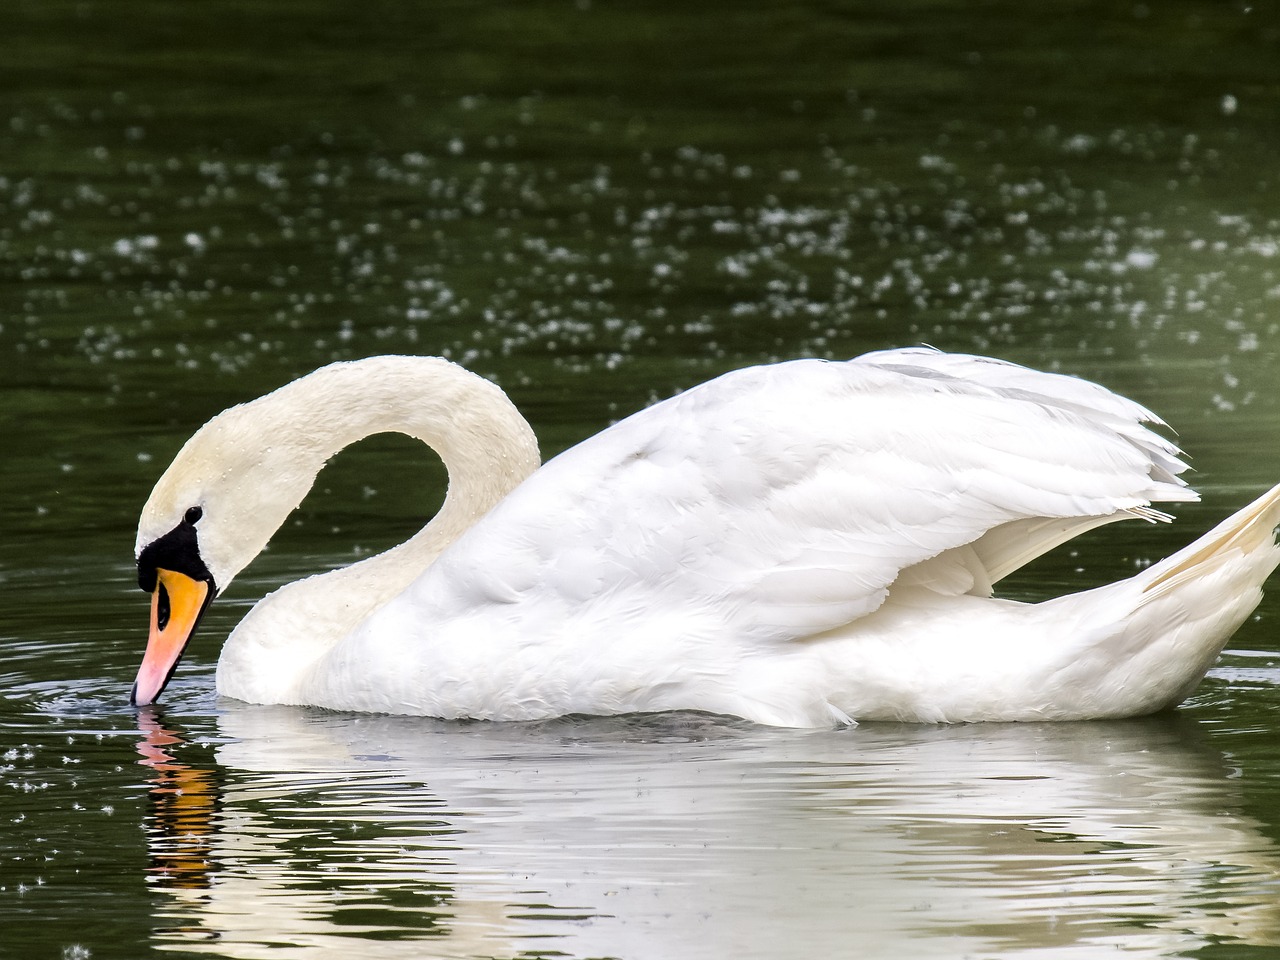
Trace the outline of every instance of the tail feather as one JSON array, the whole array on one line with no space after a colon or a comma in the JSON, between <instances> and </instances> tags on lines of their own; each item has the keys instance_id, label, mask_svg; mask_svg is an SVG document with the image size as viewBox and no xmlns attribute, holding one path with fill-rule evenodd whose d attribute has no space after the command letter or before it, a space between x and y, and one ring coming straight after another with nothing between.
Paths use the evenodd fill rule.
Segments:
<instances>
[{"instance_id":1,"label":"tail feather","mask_svg":"<svg viewBox=\"0 0 1280 960\"><path fill-rule=\"evenodd\" d=\"M1081 615L1072 632L1079 642L1065 647L1051 681L1057 692L1060 718L1134 717L1173 707L1191 694L1232 636L1261 600L1263 583L1280 563L1280 550L1274 531L1280 524L1280 489L1278 485L1183 549L1131 578L1038 605L1049 615L1063 620L1062 611L1076 611Z\"/></svg>"},{"instance_id":2,"label":"tail feather","mask_svg":"<svg viewBox=\"0 0 1280 960\"><path fill-rule=\"evenodd\" d=\"M1174 589L1187 580L1202 575L1205 569L1229 558L1252 554L1265 547L1272 556L1263 578L1280 563L1280 549L1276 548L1275 532L1280 523L1280 484L1225 520L1193 543L1150 568L1142 578L1143 604Z\"/></svg>"}]
</instances>

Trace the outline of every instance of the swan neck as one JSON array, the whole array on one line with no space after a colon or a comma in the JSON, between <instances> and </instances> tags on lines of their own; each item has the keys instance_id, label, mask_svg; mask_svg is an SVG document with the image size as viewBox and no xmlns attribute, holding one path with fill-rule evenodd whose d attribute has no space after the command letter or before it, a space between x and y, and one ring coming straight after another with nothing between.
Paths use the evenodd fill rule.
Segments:
<instances>
[{"instance_id":1,"label":"swan neck","mask_svg":"<svg viewBox=\"0 0 1280 960\"><path fill-rule=\"evenodd\" d=\"M349 379L359 366L335 365L333 383L326 384L327 408L336 427L328 444L318 448L316 473L339 450L377 433L396 432L416 438L432 448L445 464L449 483L444 503L433 519L402 547L415 546L416 551L399 550L401 563L405 552L417 552L423 566L492 508L539 465L536 437L527 423L498 386L447 361L430 358L378 358L385 361L404 360L410 364L383 363L377 377Z\"/></svg>"},{"instance_id":2,"label":"swan neck","mask_svg":"<svg viewBox=\"0 0 1280 960\"><path fill-rule=\"evenodd\" d=\"M379 562L388 589L404 584L539 466L537 443L531 428L498 386L444 359L417 357L378 357L332 364L256 400L222 412L194 435L153 490L140 522L137 551L167 533L191 506L201 506L204 517L197 528L200 554L221 590L257 555L310 490L325 463L344 448L374 434L394 432L414 437L435 449L448 473L448 495L434 519L403 545L355 566Z\"/></svg>"}]
</instances>

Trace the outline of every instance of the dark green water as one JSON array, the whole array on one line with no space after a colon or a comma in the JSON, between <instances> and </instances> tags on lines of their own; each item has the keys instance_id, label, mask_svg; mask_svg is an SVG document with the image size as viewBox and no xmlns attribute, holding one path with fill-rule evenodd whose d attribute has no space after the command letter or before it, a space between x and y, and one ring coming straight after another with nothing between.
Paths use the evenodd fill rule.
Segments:
<instances>
[{"instance_id":1,"label":"dark green water","mask_svg":"<svg viewBox=\"0 0 1280 960\"><path fill-rule=\"evenodd\" d=\"M136 714L125 702L145 637L146 599L132 584L136 511L179 444L207 417L333 359L391 352L441 353L499 381L528 415L549 455L646 403L745 362L928 342L1094 378L1153 407L1177 429L1205 501L1180 507L1176 525L1109 527L1039 563L1010 588L1031 599L1122 576L1179 546L1280 477L1280 16L1269 4L735 3L41 2L7 3L0 48L0 955L134 958L156 952L224 957L1096 957L1265 957L1280 944L1280 591L1267 599L1192 700L1177 715L1128 724L774 731L695 718L568 722L522 727L443 724L250 707L215 697L216 640L269 587L398 541L439 504L442 476L410 443L376 438L332 464L300 514L219 604L158 713Z\"/></svg>"}]
</instances>

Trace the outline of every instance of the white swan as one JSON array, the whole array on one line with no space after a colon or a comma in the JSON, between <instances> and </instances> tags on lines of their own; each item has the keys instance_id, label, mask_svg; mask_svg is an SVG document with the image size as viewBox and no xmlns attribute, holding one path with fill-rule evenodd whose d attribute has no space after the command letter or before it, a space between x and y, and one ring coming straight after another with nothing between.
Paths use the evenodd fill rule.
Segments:
<instances>
[{"instance_id":1,"label":"white swan","mask_svg":"<svg viewBox=\"0 0 1280 960\"><path fill-rule=\"evenodd\" d=\"M132 696L138 705L157 699L208 602L260 551L336 451L373 432L402 431L435 447L449 470L449 492L439 514L407 543L350 567L290 584L262 600L228 637L218 667L218 691L240 700L443 717L524 720L567 714L699 709L778 725L815 726L861 718L929 721L1118 718L1169 708L1187 697L1261 596L1261 584L1280 561L1273 530L1280 521L1280 485L1186 548L1126 581L1032 605L993 598L990 586L1031 559L1089 528L1127 517L1164 520L1151 502L1196 499L1177 475L1186 469L1175 446L1143 425L1160 420L1140 406L1086 381L924 348L875 353L848 362L794 361L733 372L633 415L540 467L532 430L496 386L442 359L388 356L332 365L212 419L191 438L158 483L142 513L137 543L140 586L153 594L151 636Z\"/></svg>"}]
</instances>

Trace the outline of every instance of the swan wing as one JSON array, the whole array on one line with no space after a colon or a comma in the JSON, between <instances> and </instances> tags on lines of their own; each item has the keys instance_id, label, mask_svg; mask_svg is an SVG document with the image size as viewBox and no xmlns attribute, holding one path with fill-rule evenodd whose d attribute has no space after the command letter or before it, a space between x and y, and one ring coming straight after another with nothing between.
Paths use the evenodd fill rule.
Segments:
<instances>
[{"instance_id":1,"label":"swan wing","mask_svg":"<svg viewBox=\"0 0 1280 960\"><path fill-rule=\"evenodd\" d=\"M575 622L582 630L683 609L705 628L763 644L800 639L850 623L878 608L903 572L944 592L988 592L991 581L1085 528L1129 515L1164 518L1148 506L1152 501L1196 499L1176 475L1186 468L1176 447L1144 425L1158 420L1145 409L1094 384L987 359L912 349L876 353L846 362L800 360L732 372L635 414L548 462L447 550L410 590L417 614L437 623L458 617L474 625L476 610L501 610L506 621L534 634Z\"/></svg>"}]
</instances>

